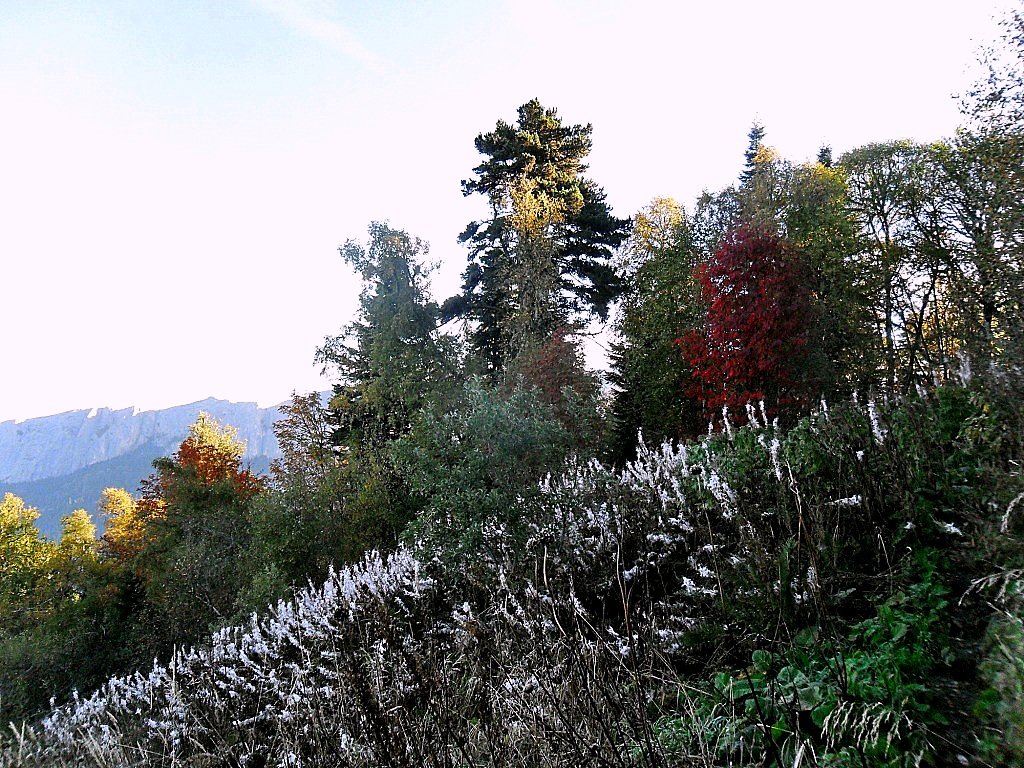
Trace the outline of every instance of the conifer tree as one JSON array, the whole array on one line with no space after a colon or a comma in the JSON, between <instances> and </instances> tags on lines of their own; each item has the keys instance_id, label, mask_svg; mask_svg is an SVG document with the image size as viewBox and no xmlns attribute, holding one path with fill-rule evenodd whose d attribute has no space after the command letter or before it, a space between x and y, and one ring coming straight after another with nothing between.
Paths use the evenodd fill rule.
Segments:
<instances>
[{"instance_id":1,"label":"conifer tree","mask_svg":"<svg viewBox=\"0 0 1024 768\"><path fill-rule=\"evenodd\" d=\"M503 370L507 360L524 350L544 344L556 330L592 313L603 319L620 288L609 258L627 235L628 221L612 216L603 189L585 177L585 159L591 148L591 125L564 126L555 109L545 109L536 98L520 107L515 126L499 120L494 131L477 136L475 144L485 160L474 169L475 177L463 182L463 194L484 194L490 202L489 219L470 223L459 239L471 248L462 293L445 303L445 318L461 316L473 321L470 342L492 372Z\"/></svg>"},{"instance_id":2,"label":"conifer tree","mask_svg":"<svg viewBox=\"0 0 1024 768\"><path fill-rule=\"evenodd\" d=\"M335 444L377 448L407 432L413 417L432 388L452 377L452 342L438 331L439 308L428 296L427 283L430 267L423 262L429 248L425 242L378 222L370 224L368 248L349 240L339 250L342 258L356 270L363 282L358 318L338 336L328 337L317 353L318 362L339 376L330 404Z\"/></svg>"}]
</instances>

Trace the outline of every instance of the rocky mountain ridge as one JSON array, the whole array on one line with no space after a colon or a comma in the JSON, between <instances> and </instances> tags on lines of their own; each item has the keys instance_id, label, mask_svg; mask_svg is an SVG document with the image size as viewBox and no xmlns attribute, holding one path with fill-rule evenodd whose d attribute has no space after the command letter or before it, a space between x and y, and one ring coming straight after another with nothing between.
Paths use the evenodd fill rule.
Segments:
<instances>
[{"instance_id":1,"label":"rocky mountain ridge","mask_svg":"<svg viewBox=\"0 0 1024 768\"><path fill-rule=\"evenodd\" d=\"M160 410L142 411L132 408L79 410L21 421L0 422L0 494L10 490L41 511L39 527L48 537L58 534L60 517L76 508L94 510L103 487L122 487L134 492L140 480L150 473L152 459L171 454L177 449L200 412L206 412L223 424L234 426L246 444L245 460L256 471L266 471L271 461L280 454L272 426L279 416L278 407L261 408L253 402L236 403L211 397L201 401Z\"/></svg>"},{"instance_id":2,"label":"rocky mountain ridge","mask_svg":"<svg viewBox=\"0 0 1024 768\"><path fill-rule=\"evenodd\" d=\"M170 454L175 450L187 434L188 429L201 411L205 411L222 423L235 427L247 445L246 458L277 455L279 449L271 427L278 416L277 407L261 408L255 403L238 403L212 398L162 410L140 411L132 408L79 410L17 422L9 421L0 423L0 482L23 482L69 474L90 465L116 458L149 443Z\"/></svg>"}]
</instances>

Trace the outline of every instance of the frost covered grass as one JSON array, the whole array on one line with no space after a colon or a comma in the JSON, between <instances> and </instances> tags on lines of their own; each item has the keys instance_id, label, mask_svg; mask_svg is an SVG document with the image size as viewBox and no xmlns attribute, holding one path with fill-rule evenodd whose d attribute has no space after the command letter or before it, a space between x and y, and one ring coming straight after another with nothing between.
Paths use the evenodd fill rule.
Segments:
<instances>
[{"instance_id":1,"label":"frost covered grass","mask_svg":"<svg viewBox=\"0 0 1024 768\"><path fill-rule=\"evenodd\" d=\"M980 534L988 513L998 528L1006 501L977 486L981 434L990 427L962 394L909 406L826 407L786 434L749 409L749 424L689 445L640 446L636 460L617 470L594 461L576 461L543 482L510 523L485 523L472 578L447 558L439 537L339 569L322 586L310 587L252 619L141 673L110 679L101 689L56 709L40 722L8 734L0 759L3 765L471 766L647 766L735 764L907 765L930 760L942 710L929 686L951 645L940 554Z\"/></svg>"}]
</instances>

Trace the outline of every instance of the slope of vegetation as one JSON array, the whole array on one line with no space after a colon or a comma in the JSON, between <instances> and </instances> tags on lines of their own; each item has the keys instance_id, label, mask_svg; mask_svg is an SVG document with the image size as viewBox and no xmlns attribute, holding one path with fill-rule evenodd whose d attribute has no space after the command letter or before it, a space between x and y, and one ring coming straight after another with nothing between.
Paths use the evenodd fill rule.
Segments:
<instances>
[{"instance_id":1,"label":"slope of vegetation","mask_svg":"<svg viewBox=\"0 0 1024 768\"><path fill-rule=\"evenodd\" d=\"M939 762L946 753L1019 760L1019 658L1020 520L1006 508L1024 485L1009 457L1022 455L1005 413L975 389L950 386L894 406L826 406L788 431L754 423L684 446L641 447L638 458L619 471L598 463L571 464L517 504L514 524L485 523L474 562L444 562L449 552L427 546L368 556L265 612L143 672L117 678L53 711L37 726L21 728L8 749L22 764L225 765L623 765L730 764L907 765Z\"/></svg>"},{"instance_id":2,"label":"slope of vegetation","mask_svg":"<svg viewBox=\"0 0 1024 768\"><path fill-rule=\"evenodd\" d=\"M40 537L33 510L11 494L0 505L0 717L12 724L0 739L0 763L13 765L798 766L1024 765L1024 555L1020 538L1024 505L1024 276L1021 271L1024 242L1024 17L1014 15L988 61L992 72L964 102L965 127L952 138L926 145L894 140L797 165L777 156L755 125L737 183L686 206L660 198L629 221L613 216L602 188L584 175L592 127L568 125L534 99L475 140L483 159L462 188L487 198L492 216L465 229L469 258L461 294L439 304L429 297L425 243L385 223L373 223L366 245L349 240L339 251L364 282L358 318L316 354L336 382L329 402L296 394L276 428L283 456L265 477L242 465L243 448L233 430L204 415L136 493L106 488L99 505L108 519L101 539L84 511L66 516L59 542ZM614 307L616 339L609 389L581 361L582 329Z\"/></svg>"}]
</instances>

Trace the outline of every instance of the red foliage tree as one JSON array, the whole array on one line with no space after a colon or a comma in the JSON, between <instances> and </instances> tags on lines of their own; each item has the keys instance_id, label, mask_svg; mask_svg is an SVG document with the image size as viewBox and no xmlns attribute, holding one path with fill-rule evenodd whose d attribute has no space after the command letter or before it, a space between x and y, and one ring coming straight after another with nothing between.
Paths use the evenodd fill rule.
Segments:
<instances>
[{"instance_id":1,"label":"red foliage tree","mask_svg":"<svg viewBox=\"0 0 1024 768\"><path fill-rule=\"evenodd\" d=\"M740 423L747 402L764 400L770 414L790 414L806 401L809 329L811 325L811 294L800 257L786 241L773 233L751 228L740 228L729 233L710 261L699 265L695 273L707 311L703 326L688 333L676 341L694 376L688 394L703 403L708 417L714 420L725 405Z\"/></svg>"}]
</instances>

